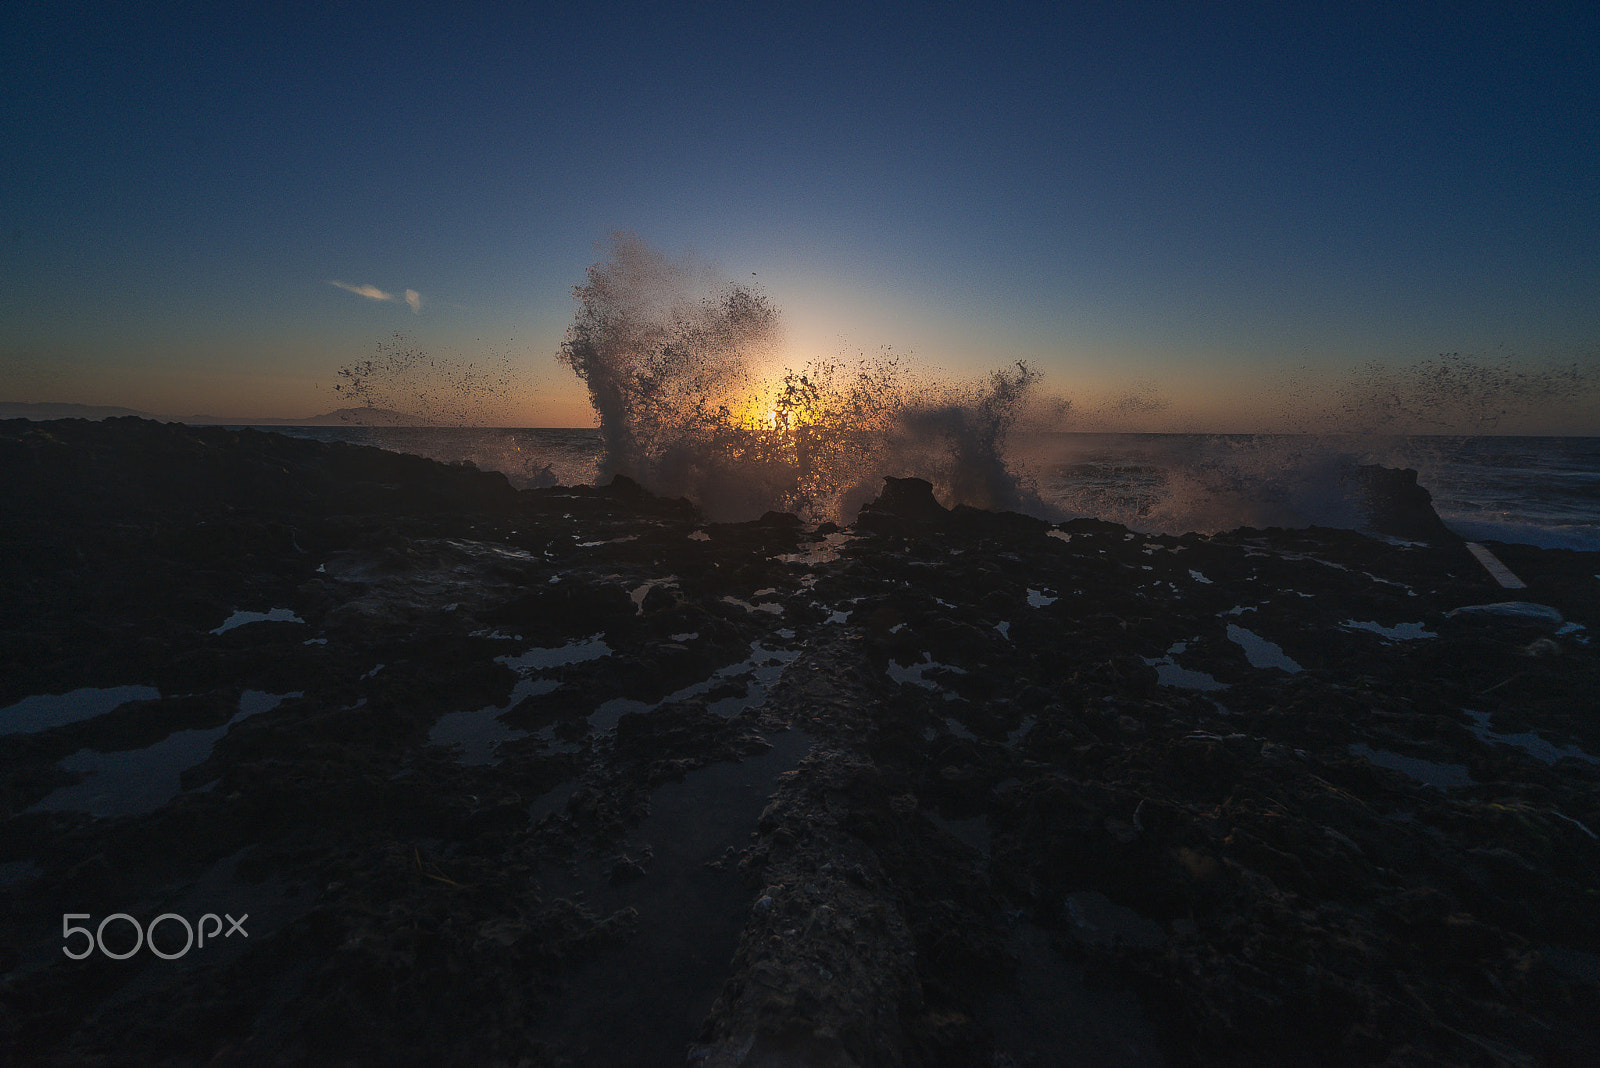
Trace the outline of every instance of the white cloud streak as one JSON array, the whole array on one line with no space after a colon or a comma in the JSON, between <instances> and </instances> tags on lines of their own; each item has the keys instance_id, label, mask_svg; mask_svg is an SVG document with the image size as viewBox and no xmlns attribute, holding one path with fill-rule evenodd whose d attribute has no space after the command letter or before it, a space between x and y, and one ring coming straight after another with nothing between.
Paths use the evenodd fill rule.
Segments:
<instances>
[{"instance_id":1,"label":"white cloud streak","mask_svg":"<svg viewBox=\"0 0 1600 1068\"><path fill-rule=\"evenodd\" d=\"M371 300L387 302L403 302L411 308L414 314L420 313L424 298L416 290L406 289L402 297L369 284L353 284L337 280L330 280L330 284Z\"/></svg>"}]
</instances>

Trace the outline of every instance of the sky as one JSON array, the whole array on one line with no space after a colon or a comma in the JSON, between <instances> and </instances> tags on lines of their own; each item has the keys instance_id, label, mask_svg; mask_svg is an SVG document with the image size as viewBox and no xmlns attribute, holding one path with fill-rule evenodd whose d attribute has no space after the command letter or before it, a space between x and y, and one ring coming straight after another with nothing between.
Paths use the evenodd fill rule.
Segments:
<instances>
[{"instance_id":1,"label":"sky","mask_svg":"<svg viewBox=\"0 0 1600 1068\"><path fill-rule=\"evenodd\" d=\"M338 370L383 351L421 351L453 367L492 368L504 386L478 404L477 419L497 425L592 426L583 384L554 359L574 312L572 292L618 231L759 288L783 311L788 363L883 350L955 378L1027 360L1091 429L1280 430L1284 411L1363 375L1461 352L1506 381L1559 369L1600 376L1600 8L1587 4L1278 3L826 4L83 4L66 2L8 4L0 31L0 400L118 405L173 415L300 416L340 407ZM1539 403L1499 429L1600 434L1600 406L1593 395Z\"/></svg>"}]
</instances>

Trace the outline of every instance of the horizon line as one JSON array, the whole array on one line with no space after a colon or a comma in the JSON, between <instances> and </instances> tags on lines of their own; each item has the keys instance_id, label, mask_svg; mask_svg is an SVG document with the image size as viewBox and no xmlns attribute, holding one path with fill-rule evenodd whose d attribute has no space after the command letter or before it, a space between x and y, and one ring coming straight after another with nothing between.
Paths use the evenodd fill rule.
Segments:
<instances>
[{"instance_id":1,"label":"horizon line","mask_svg":"<svg viewBox=\"0 0 1600 1068\"><path fill-rule=\"evenodd\" d=\"M600 431L598 425L530 425L422 422L365 422L343 419L332 420L342 411L370 411L402 416L410 415L376 407L336 409L332 412L300 417L222 417L201 413L184 417L109 405L91 405L69 402L22 402L0 401L0 419L23 419L40 422L74 419L97 421L113 418L137 418L157 422L190 426L324 429L342 427L379 430L519 430ZM1013 434L1046 434L1156 436L1222 436L1459 438L1463 437L1600 438L1600 432L1572 433L1485 430L1469 431L1283 430L1231 430L1199 429L1144 430L1122 429L1065 429L1018 429ZM82 412L55 414L6 414L11 409L76 409Z\"/></svg>"}]
</instances>

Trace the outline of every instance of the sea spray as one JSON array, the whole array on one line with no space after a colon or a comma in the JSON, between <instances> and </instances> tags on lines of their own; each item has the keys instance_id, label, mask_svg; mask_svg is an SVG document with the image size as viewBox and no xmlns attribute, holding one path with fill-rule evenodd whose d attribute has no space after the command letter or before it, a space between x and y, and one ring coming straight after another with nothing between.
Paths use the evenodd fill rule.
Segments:
<instances>
[{"instance_id":1,"label":"sea spray","mask_svg":"<svg viewBox=\"0 0 1600 1068\"><path fill-rule=\"evenodd\" d=\"M1547 422L1580 425L1600 407L1594 361L1560 361L1447 353L1405 364L1369 363L1352 370L1326 372L1304 369L1277 387L1282 399L1273 423L1280 432L1256 434L1111 434L1027 433L1013 441L1011 464L1032 463L1042 496L1060 512L1104 518L1150 532L1220 531L1243 526L1333 526L1363 528L1368 517L1356 470L1363 464L1415 469L1448 523L1483 525L1466 501L1485 486L1475 477L1460 486L1463 442ZM1117 413L1150 414L1163 406L1154 386L1134 384L1117 404L1078 403L1078 425L1119 431ZM1555 479L1541 494L1575 497L1572 516L1593 516L1593 495L1582 468L1541 472L1542 459L1527 464L1524 477ZM1562 515L1543 516L1547 528L1559 525ZM1542 458L1549 445L1537 445L1529 453Z\"/></svg>"},{"instance_id":2,"label":"sea spray","mask_svg":"<svg viewBox=\"0 0 1600 1068\"><path fill-rule=\"evenodd\" d=\"M747 286L719 285L709 292L707 272L672 262L631 235L615 235L609 260L590 267L587 282L573 289L579 306L558 357L584 381L599 420L603 449L600 477L622 474L656 485L664 469L683 464L682 448L712 437L731 420L733 406L751 388L751 362L770 351L780 338L778 311L757 291Z\"/></svg>"},{"instance_id":3,"label":"sea spray","mask_svg":"<svg viewBox=\"0 0 1600 1068\"><path fill-rule=\"evenodd\" d=\"M1546 421L1559 410L1584 405L1592 418L1596 387L1594 374L1576 361L1560 364L1508 357L1490 359L1453 352L1441 354L1396 368L1375 361L1347 374L1335 390L1335 411L1327 422L1349 433L1365 435L1474 434L1498 433L1533 416Z\"/></svg>"},{"instance_id":4,"label":"sea spray","mask_svg":"<svg viewBox=\"0 0 1600 1068\"><path fill-rule=\"evenodd\" d=\"M1176 534L1194 531L1209 533L1245 526L1360 526L1363 520L1359 489L1349 481L1359 464L1390 461L1396 454L1385 449L1374 454L1370 442L1348 436L1300 435L1080 434L1029 434L1019 438L1013 449L1027 456L1038 471L1039 492L1058 516L1090 516L1120 523L1136 530Z\"/></svg>"},{"instance_id":5,"label":"sea spray","mask_svg":"<svg viewBox=\"0 0 1600 1068\"><path fill-rule=\"evenodd\" d=\"M407 334L397 332L389 340L377 343L375 356L349 363L335 372L339 381L332 387L342 402L352 406L341 410L346 421L355 425L384 426L483 426L485 414L498 402L504 403L516 380L509 357L495 354L480 362L464 362L449 356L426 352Z\"/></svg>"},{"instance_id":6,"label":"sea spray","mask_svg":"<svg viewBox=\"0 0 1600 1068\"><path fill-rule=\"evenodd\" d=\"M1594 545L1595 467L1585 449L1545 471L1545 446L1530 446L1530 460L1500 475L1501 447L1487 448L1484 472L1462 461L1462 435L1529 428L1536 418L1587 428L1600 401L1593 357L1568 363L1450 353L1403 365L1370 364L1346 371L1303 370L1280 387L1281 406L1262 423L1271 434L1128 434L1128 429L1178 417L1155 382L1123 381L1106 394L1044 395L1038 370L1020 361L973 382L951 382L884 348L873 354L818 359L784 372L782 315L759 289L723 280L707 268L670 260L633 237L619 235L575 292L577 309L558 358L586 384L600 426L598 451L591 431L540 431L537 444L506 434L459 434L440 424L482 424L487 406L505 390L505 371L424 354L401 335L340 372L341 398L375 414L381 406L417 413L426 433L383 429L374 444L504 470L519 487L630 476L657 493L692 498L713 519L748 519L772 509L848 523L890 475L926 477L943 503L1023 511L1054 520L1092 515L1151 532L1218 531L1249 526L1362 526L1365 517L1350 475L1363 463L1416 469L1447 521L1479 538L1545 539L1578 548ZM1539 479L1544 505L1528 531L1517 526L1526 479Z\"/></svg>"},{"instance_id":7,"label":"sea spray","mask_svg":"<svg viewBox=\"0 0 1600 1068\"><path fill-rule=\"evenodd\" d=\"M748 286L719 282L706 270L671 261L632 235L615 235L608 259L589 268L587 282L574 288L577 309L558 358L584 380L601 425L600 477L626 475L658 493L691 497L715 519L751 518L770 508L848 522L861 504L875 496L884 474L928 477L948 503L1007 509L1038 504L1009 468L1004 443L1038 375L1021 362L968 389L911 374L892 353L813 362L773 383L763 381L758 369L774 360L782 337L780 314L762 293Z\"/></svg>"},{"instance_id":8,"label":"sea spray","mask_svg":"<svg viewBox=\"0 0 1600 1068\"><path fill-rule=\"evenodd\" d=\"M1011 368L992 371L985 383L965 391L944 389L945 399L932 398L909 406L903 416L905 424L921 441L941 440L948 463L931 465L937 483L945 486L952 502L995 510L1040 512L1046 508L1036 491L1016 468L1014 458L1007 455L1007 443L1040 375L1021 360Z\"/></svg>"}]
</instances>

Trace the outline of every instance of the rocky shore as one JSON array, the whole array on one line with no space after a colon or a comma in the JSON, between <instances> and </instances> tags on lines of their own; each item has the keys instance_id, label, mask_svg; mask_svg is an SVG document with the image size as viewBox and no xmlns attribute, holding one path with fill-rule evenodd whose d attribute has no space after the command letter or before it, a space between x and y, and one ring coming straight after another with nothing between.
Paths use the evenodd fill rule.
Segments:
<instances>
[{"instance_id":1,"label":"rocky shore","mask_svg":"<svg viewBox=\"0 0 1600 1068\"><path fill-rule=\"evenodd\" d=\"M937 505L924 482L893 479L850 528L809 528L787 514L721 525L630 484L517 491L495 472L273 434L116 419L0 424L0 973L0 1061L44 1065L676 1065L680 1066L1587 1065L1600 1057L1600 554L1489 545L1527 588L1504 590L1447 530L1404 538L1320 528L1156 537L1090 519L1060 523Z\"/></svg>"}]
</instances>

